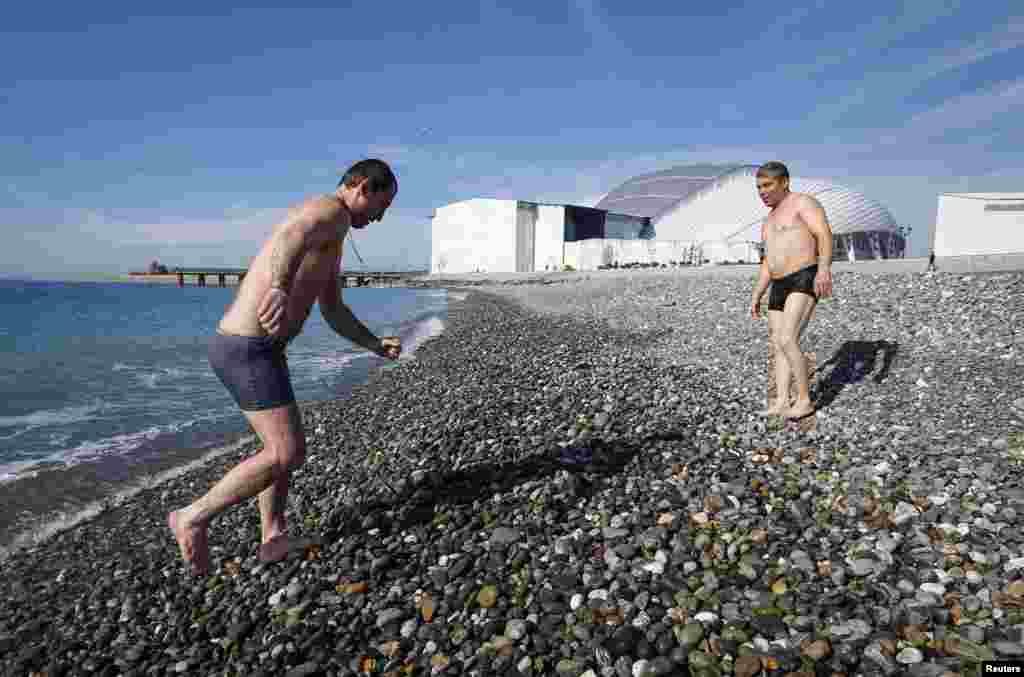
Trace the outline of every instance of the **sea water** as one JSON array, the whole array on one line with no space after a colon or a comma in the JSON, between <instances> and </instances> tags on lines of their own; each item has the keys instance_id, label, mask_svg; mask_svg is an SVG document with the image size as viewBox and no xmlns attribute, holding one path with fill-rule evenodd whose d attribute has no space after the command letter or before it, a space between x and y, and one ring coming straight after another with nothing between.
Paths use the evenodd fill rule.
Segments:
<instances>
[{"instance_id":1,"label":"sea water","mask_svg":"<svg viewBox=\"0 0 1024 677\"><path fill-rule=\"evenodd\" d=\"M108 474L123 475L123 468L159 458L171 450L209 450L250 432L248 424L208 364L207 342L238 288L152 284L0 280L0 487L40 472L92 463ZM296 398L301 402L341 398L387 362L335 334L314 308L302 333L288 347L288 359ZM447 313L446 290L391 288L350 288L343 291L346 304L377 335L401 335L406 360L419 343L442 331ZM8 495L16 487L4 486Z\"/></svg>"}]
</instances>

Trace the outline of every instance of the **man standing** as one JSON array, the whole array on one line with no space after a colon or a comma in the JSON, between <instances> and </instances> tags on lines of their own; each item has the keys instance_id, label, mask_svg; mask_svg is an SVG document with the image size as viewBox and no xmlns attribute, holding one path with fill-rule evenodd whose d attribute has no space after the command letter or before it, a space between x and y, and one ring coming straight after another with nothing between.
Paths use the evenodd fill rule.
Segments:
<instances>
[{"instance_id":1,"label":"man standing","mask_svg":"<svg viewBox=\"0 0 1024 677\"><path fill-rule=\"evenodd\" d=\"M761 413L797 419L811 415L815 411L810 399L806 365L799 341L812 315L818 299L830 297L832 292L831 266L833 238L823 207L813 196L789 191L789 171L781 162L769 162L759 167L756 177L757 190L763 202L771 211L762 226L762 239L766 245L760 274L753 293L750 312L755 319L760 317L760 300L770 283L768 318L774 356L777 400ZM797 398L790 407L789 392L791 375L796 380Z\"/></svg>"},{"instance_id":2,"label":"man standing","mask_svg":"<svg viewBox=\"0 0 1024 677\"><path fill-rule=\"evenodd\" d=\"M292 387L285 354L286 345L300 332L314 302L318 302L323 317L336 333L385 358L397 359L402 349L398 337L377 338L342 301L338 277L343 241L350 228L360 228L381 219L397 193L397 181L387 163L370 158L351 166L332 194L310 198L293 208L264 244L250 268L209 344L210 364L237 403L263 444L263 449L231 470L205 495L186 507L168 514L168 523L185 562L199 575L209 569L208 528L211 519L228 507L258 495L262 534L259 556L262 561L278 561L288 553L285 518L290 474L305 461L305 435Z\"/></svg>"}]
</instances>

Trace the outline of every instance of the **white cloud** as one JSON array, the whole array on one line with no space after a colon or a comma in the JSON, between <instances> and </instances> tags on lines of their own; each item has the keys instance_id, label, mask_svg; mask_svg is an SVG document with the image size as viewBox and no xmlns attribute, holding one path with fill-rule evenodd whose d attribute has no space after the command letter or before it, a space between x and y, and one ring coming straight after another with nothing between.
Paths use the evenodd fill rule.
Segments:
<instances>
[{"instance_id":1,"label":"white cloud","mask_svg":"<svg viewBox=\"0 0 1024 677\"><path fill-rule=\"evenodd\" d=\"M814 119L823 124L831 124L851 109L875 101L889 103L905 96L906 92L945 73L974 64L1001 53L1024 45L1024 17L1013 17L1006 24L997 27L970 43L904 54L894 51L889 53L889 59L902 63L901 67L891 68L881 72L869 72L857 87L851 89L848 94L836 100L818 105L813 114Z\"/></svg>"},{"instance_id":2,"label":"white cloud","mask_svg":"<svg viewBox=\"0 0 1024 677\"><path fill-rule=\"evenodd\" d=\"M889 48L901 38L918 31L938 21L953 16L961 9L962 0L949 0L945 2L920 2L916 0L903 0L892 8L889 13L876 16L869 21L852 27L847 32L830 32L827 46L815 53L813 59L806 59L806 54L800 54L800 60L785 66L780 75L791 80L805 80L821 73L831 67L861 57L876 57L881 50ZM793 39L782 36L774 39Z\"/></svg>"},{"instance_id":3,"label":"white cloud","mask_svg":"<svg viewBox=\"0 0 1024 677\"><path fill-rule=\"evenodd\" d=\"M932 108L915 115L899 128L892 130L881 138L886 142L898 142L905 143L915 140L928 140L951 130L976 129L985 134L985 123L991 122L996 116L1024 107L1024 77L1013 81L999 83L985 90L962 95L950 99Z\"/></svg>"}]
</instances>

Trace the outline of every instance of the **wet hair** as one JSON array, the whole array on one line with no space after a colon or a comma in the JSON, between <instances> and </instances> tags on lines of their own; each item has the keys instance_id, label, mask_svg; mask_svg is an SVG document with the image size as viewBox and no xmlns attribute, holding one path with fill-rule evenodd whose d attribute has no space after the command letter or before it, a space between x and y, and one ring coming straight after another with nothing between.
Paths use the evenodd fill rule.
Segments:
<instances>
[{"instance_id":1,"label":"wet hair","mask_svg":"<svg viewBox=\"0 0 1024 677\"><path fill-rule=\"evenodd\" d=\"M338 184L339 188L343 186L354 187L363 177L369 181L369 189L371 193L375 193L387 190L393 190L397 193L397 180L388 164L382 160L370 158L359 161L349 168Z\"/></svg>"},{"instance_id":2,"label":"wet hair","mask_svg":"<svg viewBox=\"0 0 1024 677\"><path fill-rule=\"evenodd\" d=\"M758 169L756 174L758 177L779 178L784 178L788 180L790 177L788 169L782 162L774 161L770 161L761 165Z\"/></svg>"}]
</instances>

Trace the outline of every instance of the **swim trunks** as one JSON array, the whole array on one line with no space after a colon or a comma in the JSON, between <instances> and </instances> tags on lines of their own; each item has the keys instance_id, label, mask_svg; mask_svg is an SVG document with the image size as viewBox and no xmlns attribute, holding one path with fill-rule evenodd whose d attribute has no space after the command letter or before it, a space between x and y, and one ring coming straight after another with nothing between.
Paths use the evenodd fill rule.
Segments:
<instances>
[{"instance_id":1,"label":"swim trunks","mask_svg":"<svg viewBox=\"0 0 1024 677\"><path fill-rule=\"evenodd\" d=\"M769 298L768 310L783 311L787 297L793 292L805 293L817 298L814 289L814 282L818 269L818 264L813 264L777 280L772 280Z\"/></svg>"},{"instance_id":2,"label":"swim trunks","mask_svg":"<svg viewBox=\"0 0 1024 677\"><path fill-rule=\"evenodd\" d=\"M270 409L294 403L295 399L285 353L285 343L273 337L254 337L223 334L218 331L209 341L208 354L210 365L243 412Z\"/></svg>"}]
</instances>

